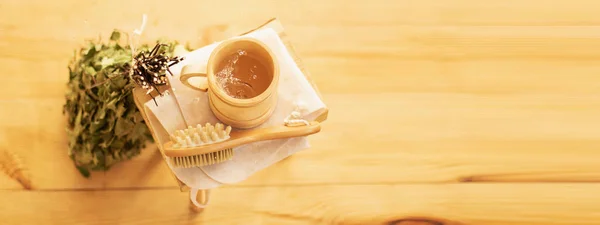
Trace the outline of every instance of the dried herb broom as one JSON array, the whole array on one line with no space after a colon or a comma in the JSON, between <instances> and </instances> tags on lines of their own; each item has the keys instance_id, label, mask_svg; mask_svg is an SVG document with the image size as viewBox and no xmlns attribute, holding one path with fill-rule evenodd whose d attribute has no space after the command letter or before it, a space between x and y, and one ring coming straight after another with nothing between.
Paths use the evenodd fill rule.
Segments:
<instances>
[{"instance_id":1,"label":"dried herb broom","mask_svg":"<svg viewBox=\"0 0 600 225\"><path fill-rule=\"evenodd\" d=\"M121 32L114 30L108 42L96 41L88 41L87 45L76 52L75 56L69 64L69 79L65 105L62 112L68 116L68 153L75 165L84 176L90 177L90 170L107 170L115 164L132 158L138 155L148 141L154 141L143 119L134 102L132 90L136 85L136 81L132 80L130 75L132 63L132 55L136 55L140 52L150 52L148 45L137 46L136 54L132 54L129 46L121 44ZM163 43L155 51L164 52L165 59L172 59L172 54L178 42Z\"/></svg>"}]
</instances>

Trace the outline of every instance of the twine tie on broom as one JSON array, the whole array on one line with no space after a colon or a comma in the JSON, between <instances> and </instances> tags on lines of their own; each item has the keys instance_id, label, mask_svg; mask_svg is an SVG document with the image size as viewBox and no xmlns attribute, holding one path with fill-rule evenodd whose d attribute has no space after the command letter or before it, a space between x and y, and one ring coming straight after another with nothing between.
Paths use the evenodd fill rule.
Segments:
<instances>
[{"instance_id":1,"label":"twine tie on broom","mask_svg":"<svg viewBox=\"0 0 600 225\"><path fill-rule=\"evenodd\" d=\"M141 52L136 55L136 47L138 43L134 41L134 35L141 37L143 31L146 25L148 15L144 14L142 19L142 23L139 29L135 29L132 36L129 36L130 48L131 48L132 60L129 70L129 78L134 82L146 90L146 94L151 96L156 105L157 103L151 93L152 91L156 91L162 97L162 93L158 90L158 86L169 85L166 76L166 71L173 76L173 73L168 69L184 59L181 57L168 57L160 48L167 45L158 43L150 52L144 51Z\"/></svg>"}]
</instances>

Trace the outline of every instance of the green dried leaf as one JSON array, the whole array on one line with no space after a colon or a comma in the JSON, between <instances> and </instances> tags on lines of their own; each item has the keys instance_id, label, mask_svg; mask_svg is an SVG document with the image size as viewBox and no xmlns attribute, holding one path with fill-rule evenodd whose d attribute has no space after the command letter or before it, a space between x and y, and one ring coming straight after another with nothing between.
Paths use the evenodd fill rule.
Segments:
<instances>
[{"instance_id":1,"label":"green dried leaf","mask_svg":"<svg viewBox=\"0 0 600 225\"><path fill-rule=\"evenodd\" d=\"M102 120L104 119L106 114L106 110L100 110L102 111L97 111L96 116L95 120L96 119L97 120Z\"/></svg>"},{"instance_id":2,"label":"green dried leaf","mask_svg":"<svg viewBox=\"0 0 600 225\"><path fill-rule=\"evenodd\" d=\"M119 99L115 98L111 99L105 106L106 109L108 109L112 110L116 112L116 105ZM115 97L116 93L115 95L116 92L112 92L114 93L109 96L111 97Z\"/></svg>"},{"instance_id":3,"label":"green dried leaf","mask_svg":"<svg viewBox=\"0 0 600 225\"><path fill-rule=\"evenodd\" d=\"M113 65L115 61L113 58L111 58L103 57L101 63L100 61L101 67L101 69L104 69Z\"/></svg>"},{"instance_id":4,"label":"green dried leaf","mask_svg":"<svg viewBox=\"0 0 600 225\"><path fill-rule=\"evenodd\" d=\"M110 40L113 41L118 41L120 38L120 32L116 30L115 30L111 33Z\"/></svg>"},{"instance_id":5,"label":"green dried leaf","mask_svg":"<svg viewBox=\"0 0 600 225\"><path fill-rule=\"evenodd\" d=\"M135 124L135 128L134 126L133 131L132 135L131 135L133 140L144 139L147 132L146 132L148 128L143 124L141 123L137 123L139 124Z\"/></svg>"},{"instance_id":6,"label":"green dried leaf","mask_svg":"<svg viewBox=\"0 0 600 225\"><path fill-rule=\"evenodd\" d=\"M108 71L104 70L100 70L102 71L97 72L95 76L96 83L102 83L106 81L107 77L106 76L106 72Z\"/></svg>"},{"instance_id":7,"label":"green dried leaf","mask_svg":"<svg viewBox=\"0 0 600 225\"><path fill-rule=\"evenodd\" d=\"M110 96L111 90L107 87L110 86L110 83L105 83L105 85L103 85L99 86L98 94L99 100L103 102L107 102L110 100Z\"/></svg>"},{"instance_id":8,"label":"green dried leaf","mask_svg":"<svg viewBox=\"0 0 600 225\"><path fill-rule=\"evenodd\" d=\"M91 175L89 170L81 166L76 166L76 167L81 174L85 177L87 178L91 176L89 175Z\"/></svg>"},{"instance_id":9,"label":"green dried leaf","mask_svg":"<svg viewBox=\"0 0 600 225\"><path fill-rule=\"evenodd\" d=\"M112 148L116 149L120 149L124 147L124 140L120 139L113 141L111 145L109 146Z\"/></svg>"},{"instance_id":10,"label":"green dried leaf","mask_svg":"<svg viewBox=\"0 0 600 225\"><path fill-rule=\"evenodd\" d=\"M122 55L115 56L111 59L113 59L115 64L117 65L121 65L126 63L130 63L132 59L130 54L124 54Z\"/></svg>"},{"instance_id":11,"label":"green dried leaf","mask_svg":"<svg viewBox=\"0 0 600 225\"><path fill-rule=\"evenodd\" d=\"M95 48L93 47L95 46L90 46L87 50L85 50L83 62L84 61L92 60L90 59L93 58L95 53L97 52Z\"/></svg>"},{"instance_id":12,"label":"green dried leaf","mask_svg":"<svg viewBox=\"0 0 600 225\"><path fill-rule=\"evenodd\" d=\"M95 75L97 71L95 68L89 65L85 65L84 68L84 72L88 75ZM93 62L95 62L94 60Z\"/></svg>"},{"instance_id":13,"label":"green dried leaf","mask_svg":"<svg viewBox=\"0 0 600 225\"><path fill-rule=\"evenodd\" d=\"M105 110L106 116L105 115L105 120L107 124L103 129L99 131L99 134L109 134L113 135L114 134L114 130L113 129L117 121L116 120L114 111L109 110Z\"/></svg>"},{"instance_id":14,"label":"green dried leaf","mask_svg":"<svg viewBox=\"0 0 600 225\"><path fill-rule=\"evenodd\" d=\"M125 119L121 117L119 117L115 126L115 135L120 136L126 135L132 131L135 125L135 124L127 119Z\"/></svg>"},{"instance_id":15,"label":"green dried leaf","mask_svg":"<svg viewBox=\"0 0 600 225\"><path fill-rule=\"evenodd\" d=\"M101 148L106 149L110 147L108 146L111 146L113 142L116 138L116 136L111 133L107 133L107 134L100 135L104 141L98 145ZM120 149L113 149L113 152L118 151L120 151Z\"/></svg>"},{"instance_id":16,"label":"green dried leaf","mask_svg":"<svg viewBox=\"0 0 600 225\"><path fill-rule=\"evenodd\" d=\"M93 164L98 166L94 167L94 169L104 168L104 153L101 151L95 151L94 157L92 159Z\"/></svg>"},{"instance_id":17,"label":"green dried leaf","mask_svg":"<svg viewBox=\"0 0 600 225\"><path fill-rule=\"evenodd\" d=\"M88 73L88 74L83 75L82 78L82 82L84 86L84 88L88 88L92 86L93 85L92 78L93 75L92 75ZM93 71L94 76L95 75L95 71L93 69L89 71Z\"/></svg>"},{"instance_id":18,"label":"green dried leaf","mask_svg":"<svg viewBox=\"0 0 600 225\"><path fill-rule=\"evenodd\" d=\"M82 125L81 120L82 120L83 112L80 108L78 111L78 112L74 122L75 126L73 129L73 133L76 135L80 134L84 125Z\"/></svg>"},{"instance_id":19,"label":"green dried leaf","mask_svg":"<svg viewBox=\"0 0 600 225\"><path fill-rule=\"evenodd\" d=\"M97 107L97 105L95 101L86 101L84 104L84 110L87 112L95 112L95 110Z\"/></svg>"},{"instance_id":20,"label":"green dried leaf","mask_svg":"<svg viewBox=\"0 0 600 225\"><path fill-rule=\"evenodd\" d=\"M127 79L129 78L122 77L118 77L111 80L114 88L117 90L120 90L124 88L127 83Z\"/></svg>"},{"instance_id":21,"label":"green dried leaf","mask_svg":"<svg viewBox=\"0 0 600 225\"><path fill-rule=\"evenodd\" d=\"M90 130L91 133L94 133L100 130L106 125L106 121L102 120L98 121L95 121L91 123Z\"/></svg>"},{"instance_id":22,"label":"green dried leaf","mask_svg":"<svg viewBox=\"0 0 600 225\"><path fill-rule=\"evenodd\" d=\"M93 157L91 151L91 150L86 147L84 147L80 153L75 155L76 161L77 161L82 164L88 164L93 161ZM83 146L87 146L87 142L86 144Z\"/></svg>"},{"instance_id":23,"label":"green dried leaf","mask_svg":"<svg viewBox=\"0 0 600 225\"><path fill-rule=\"evenodd\" d=\"M127 110L122 102L119 102L117 108L116 113L116 117L122 117L126 111ZM139 121L133 120L135 121L133 122L141 122Z\"/></svg>"}]
</instances>

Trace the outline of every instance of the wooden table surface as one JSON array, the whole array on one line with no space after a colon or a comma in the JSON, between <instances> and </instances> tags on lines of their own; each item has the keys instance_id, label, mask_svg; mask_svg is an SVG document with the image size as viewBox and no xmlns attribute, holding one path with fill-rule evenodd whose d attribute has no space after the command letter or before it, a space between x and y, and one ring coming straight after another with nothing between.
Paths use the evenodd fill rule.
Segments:
<instances>
[{"instance_id":1,"label":"wooden table surface","mask_svg":"<svg viewBox=\"0 0 600 225\"><path fill-rule=\"evenodd\" d=\"M303 224L600 224L600 20L600 3L595 0L515 0L493 1L469 0L392 0L264 1L155 1L3 0L0 4L0 145L20 156L31 175L34 190L25 190L14 180L0 173L0 224ZM144 35L147 40L163 37L199 44L221 30L256 27L272 17L279 18L322 93L331 113L320 134L310 137L312 147L256 174L243 182L214 190L209 208L199 215L188 211L188 194L180 191L155 147L148 147L141 155L104 173L94 173L90 179L82 178L67 156L66 124L62 109L68 76L67 64L76 48L87 38L107 37L114 28L132 30L138 27L145 12L149 19Z\"/></svg>"}]
</instances>

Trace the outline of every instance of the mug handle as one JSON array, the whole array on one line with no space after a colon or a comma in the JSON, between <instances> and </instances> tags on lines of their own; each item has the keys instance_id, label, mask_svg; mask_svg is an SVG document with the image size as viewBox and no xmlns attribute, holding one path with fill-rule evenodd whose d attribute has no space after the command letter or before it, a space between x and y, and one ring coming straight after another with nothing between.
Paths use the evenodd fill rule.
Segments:
<instances>
[{"instance_id":1,"label":"mug handle","mask_svg":"<svg viewBox=\"0 0 600 225\"><path fill-rule=\"evenodd\" d=\"M202 77L207 78L206 65L200 64L190 64L192 65L187 65L182 68L182 71L180 77L180 81L186 86L195 90L204 91L202 92L207 92L208 88L207 81L206 79L203 87L199 87L191 85L189 82L189 78L196 77Z\"/></svg>"}]
</instances>

